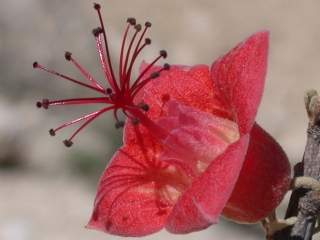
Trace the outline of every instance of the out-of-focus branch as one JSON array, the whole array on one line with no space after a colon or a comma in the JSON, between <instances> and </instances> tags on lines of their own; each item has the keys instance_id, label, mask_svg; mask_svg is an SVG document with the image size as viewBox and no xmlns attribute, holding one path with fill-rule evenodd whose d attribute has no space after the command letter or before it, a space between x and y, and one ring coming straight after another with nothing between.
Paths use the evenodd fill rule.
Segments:
<instances>
[{"instance_id":1,"label":"out-of-focus branch","mask_svg":"<svg viewBox=\"0 0 320 240\"><path fill-rule=\"evenodd\" d=\"M297 221L293 227L289 227L274 234L273 239L276 240L311 240L313 235L315 226L320 208L320 192L301 188L293 190L293 191L290 199L285 218L288 218L293 216L297 216ZM305 96L305 105L309 119L309 123L307 133L307 141L302 162L297 164L294 169L294 176L299 177L303 176L310 177L319 181L320 179L320 97L315 90L309 90Z\"/></svg>"}]
</instances>

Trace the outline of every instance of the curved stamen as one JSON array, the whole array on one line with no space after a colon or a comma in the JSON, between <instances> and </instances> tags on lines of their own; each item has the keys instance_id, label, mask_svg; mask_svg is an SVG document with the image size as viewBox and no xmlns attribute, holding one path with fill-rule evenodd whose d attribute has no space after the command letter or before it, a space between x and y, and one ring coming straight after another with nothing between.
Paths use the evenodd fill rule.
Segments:
<instances>
[{"instance_id":1,"label":"curved stamen","mask_svg":"<svg viewBox=\"0 0 320 240\"><path fill-rule=\"evenodd\" d=\"M77 134L82 130L90 123L95 119L105 112L109 111L110 110L116 108L113 106L99 110L95 115L90 118L73 133L69 139L64 140L64 144L68 147L72 146L73 142L72 141Z\"/></svg>"},{"instance_id":2,"label":"curved stamen","mask_svg":"<svg viewBox=\"0 0 320 240\"><path fill-rule=\"evenodd\" d=\"M49 132L51 136L55 136L57 131L58 131L68 126L75 124L79 122L87 119L90 118L99 113L99 111L98 111L88 114L76 119L63 124L58 127L54 129L50 129Z\"/></svg>"},{"instance_id":3,"label":"curved stamen","mask_svg":"<svg viewBox=\"0 0 320 240\"><path fill-rule=\"evenodd\" d=\"M166 58L167 56L167 54L165 50L161 50L159 56L143 70L133 84L130 90L131 90L132 93L136 87L136 86L143 77L155 64L157 62L162 58Z\"/></svg>"},{"instance_id":4,"label":"curved stamen","mask_svg":"<svg viewBox=\"0 0 320 240\"><path fill-rule=\"evenodd\" d=\"M145 43L140 47L141 42L146 33L147 29L151 27L151 23L150 22L146 22L145 25L145 27L140 37L133 53L133 55L130 62L128 70L125 76L127 78L126 80L127 84L127 88L129 88L131 74L134 63L137 58L137 57L142 50L145 46L151 44L151 40L148 38L145 39Z\"/></svg>"},{"instance_id":5,"label":"curved stamen","mask_svg":"<svg viewBox=\"0 0 320 240\"><path fill-rule=\"evenodd\" d=\"M101 6L99 4L95 3L94 4L94 9L97 11L100 23L102 30L103 37L104 39L105 47L108 63L112 78L114 81L115 83L115 77L112 66L111 59L109 51L108 43L106 33L106 31L103 20L102 19L101 10Z\"/></svg>"},{"instance_id":6,"label":"curved stamen","mask_svg":"<svg viewBox=\"0 0 320 240\"><path fill-rule=\"evenodd\" d=\"M137 93L150 81L160 76L160 73L163 71L168 70L170 69L170 65L166 63L159 71L151 73L151 75L147 78L141 81L134 86L132 86L131 91L132 98L134 98Z\"/></svg>"},{"instance_id":7,"label":"curved stamen","mask_svg":"<svg viewBox=\"0 0 320 240\"><path fill-rule=\"evenodd\" d=\"M98 52L99 57L101 66L103 71L104 72L106 81L107 81L114 91L119 92L119 89L116 82L115 78L112 77L110 68L106 60L104 50L102 45L101 32L102 30L99 28L92 31L95 37L96 43L96 48Z\"/></svg>"},{"instance_id":8,"label":"curved stamen","mask_svg":"<svg viewBox=\"0 0 320 240\"><path fill-rule=\"evenodd\" d=\"M123 128L125 124L125 122L120 120L119 119L117 113L118 109L116 107L113 112L114 117L116 120L115 127L116 129Z\"/></svg>"},{"instance_id":9,"label":"curved stamen","mask_svg":"<svg viewBox=\"0 0 320 240\"><path fill-rule=\"evenodd\" d=\"M104 91L98 88L81 82L65 75L57 72L53 70L47 68L41 65L37 62L34 62L33 65L34 68L37 68L54 75L66 80L70 81L77 84L85 87L96 91L102 93L104 93Z\"/></svg>"},{"instance_id":10,"label":"curved stamen","mask_svg":"<svg viewBox=\"0 0 320 240\"><path fill-rule=\"evenodd\" d=\"M124 49L128 33L130 26L134 26L136 24L136 20L133 18L128 18L127 20L128 24L123 37L121 46L121 50L119 62L119 78L121 79L124 77L122 76L123 70L123 60L124 62L123 55ZM122 87L122 82L120 82L120 87Z\"/></svg>"},{"instance_id":11,"label":"curved stamen","mask_svg":"<svg viewBox=\"0 0 320 240\"><path fill-rule=\"evenodd\" d=\"M65 58L67 61L71 61L75 66L88 81L94 86L102 90L104 90L104 88L91 76L89 72L88 72L73 58L71 53L70 52L66 52L65 54Z\"/></svg>"},{"instance_id":12,"label":"curved stamen","mask_svg":"<svg viewBox=\"0 0 320 240\"><path fill-rule=\"evenodd\" d=\"M59 77L95 91L101 93L103 97L94 97L54 100L44 99L36 103L37 107L47 109L51 106L91 104L106 104L107 107L63 124L56 128L49 131L51 135L55 135L56 131L81 121L85 122L74 132L70 138L64 141L66 146L71 146L73 138L92 121L106 111L113 110L114 119L116 120L115 128L120 128L124 126L124 121L119 120L118 114L118 110L122 110L127 117L132 120L132 123L141 123L151 130L156 136L164 138L165 130L155 124L145 113L149 110L149 106L143 102L136 104L133 100L137 93L151 80L158 77L161 71L167 69L166 64L163 68L147 77L145 75L156 63L161 58L166 58L167 54L164 50L160 51L160 55L140 73L137 79L133 83L130 87L131 76L134 63L141 52L147 45L151 44L151 40L145 37L147 30L151 27L151 23L146 22L143 31L141 25L136 23L135 18L128 18L126 27L123 36L121 47L118 80L115 77L111 61L106 31L101 14L101 6L95 2L94 8L97 12L99 17L100 27L93 30L99 59L104 76L109 86L105 88L74 58L70 52L65 52L65 59L73 64L85 79L86 82L79 81L68 76L47 68L34 61L33 67L37 68ZM130 42L127 42L131 25L135 27L135 31L132 35ZM145 42L142 44L143 38Z\"/></svg>"},{"instance_id":13,"label":"curved stamen","mask_svg":"<svg viewBox=\"0 0 320 240\"><path fill-rule=\"evenodd\" d=\"M126 74L127 70L127 66L131 52L132 46L137 36L137 35L141 30L141 25L139 24L135 26L135 30L136 30L132 38L128 47L126 56L125 61L125 62L122 74L120 77L121 77L121 82L123 82L123 85L126 86L127 84L127 76ZM124 88L123 90L125 90Z\"/></svg>"},{"instance_id":14,"label":"curved stamen","mask_svg":"<svg viewBox=\"0 0 320 240\"><path fill-rule=\"evenodd\" d=\"M132 59L127 75L129 79L125 82L127 82L127 89L131 88L130 87L129 85L130 83L130 79L133 65L135 61L141 52L146 46L151 44L151 40L147 38L145 42L134 54L132 58Z\"/></svg>"}]
</instances>

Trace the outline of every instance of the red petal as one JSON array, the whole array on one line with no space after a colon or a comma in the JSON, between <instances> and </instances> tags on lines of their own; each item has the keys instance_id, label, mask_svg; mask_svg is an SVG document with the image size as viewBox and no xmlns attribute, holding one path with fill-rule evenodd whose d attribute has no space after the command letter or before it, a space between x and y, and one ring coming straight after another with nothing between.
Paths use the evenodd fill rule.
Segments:
<instances>
[{"instance_id":1,"label":"red petal","mask_svg":"<svg viewBox=\"0 0 320 240\"><path fill-rule=\"evenodd\" d=\"M169 216L165 226L168 231L175 233L186 233L203 229L216 222L222 210L230 196L240 172L244 159L248 144L249 136L245 135L236 142L228 147L226 151L212 162L203 174L193 182L191 186L180 198Z\"/></svg>"},{"instance_id":2,"label":"red petal","mask_svg":"<svg viewBox=\"0 0 320 240\"><path fill-rule=\"evenodd\" d=\"M213 63L211 70L211 75L215 88L220 90L220 96L224 101L225 105L230 107L239 126L240 132L244 134L249 132L254 123L257 109L261 99L263 90L267 64L268 44L268 32L258 32L240 44L224 56Z\"/></svg>"},{"instance_id":3,"label":"red petal","mask_svg":"<svg viewBox=\"0 0 320 240\"><path fill-rule=\"evenodd\" d=\"M192 169L194 173L193 176L198 175L203 172L214 159L226 150L229 145L239 139L239 134L237 124L227 119L219 117L179 103L175 101L168 101L168 117L159 118L157 123L168 131L168 135L163 140L163 150L159 158L161 160L174 160L181 163L183 165L188 169Z\"/></svg>"},{"instance_id":4,"label":"red petal","mask_svg":"<svg viewBox=\"0 0 320 240\"><path fill-rule=\"evenodd\" d=\"M255 124L251 132L251 136L247 155L236 186L223 212L225 216L236 221L247 222L257 222L271 213L280 202L285 194L288 190L290 182L290 165L286 155L277 142L266 132L259 126Z\"/></svg>"},{"instance_id":5,"label":"red petal","mask_svg":"<svg viewBox=\"0 0 320 240\"><path fill-rule=\"evenodd\" d=\"M157 172L153 175L153 171L161 171L161 167L162 163L157 163L153 158L157 151L156 147L152 148L149 146L147 150L137 145L132 145L120 148L115 154L111 162L107 167L102 176L99 183L92 216L87 227L118 235L129 236L141 236L153 233L158 231L162 228L167 217L171 210L172 204L160 194L161 179L157 181Z\"/></svg>"},{"instance_id":6,"label":"red petal","mask_svg":"<svg viewBox=\"0 0 320 240\"><path fill-rule=\"evenodd\" d=\"M199 65L192 67L172 65L170 70L161 72L160 77L147 84L136 98L135 100L138 104L142 100L151 106L148 114L151 118L158 117L162 114L162 109L165 103L163 100L165 98L173 100L176 100L185 105L199 109L199 110L224 116L228 114L221 104L220 101L214 98L214 91L209 72L208 66L204 65ZM145 75L147 76L152 72L159 70L159 67L154 67ZM147 66L144 62L140 70L144 69Z\"/></svg>"}]
</instances>

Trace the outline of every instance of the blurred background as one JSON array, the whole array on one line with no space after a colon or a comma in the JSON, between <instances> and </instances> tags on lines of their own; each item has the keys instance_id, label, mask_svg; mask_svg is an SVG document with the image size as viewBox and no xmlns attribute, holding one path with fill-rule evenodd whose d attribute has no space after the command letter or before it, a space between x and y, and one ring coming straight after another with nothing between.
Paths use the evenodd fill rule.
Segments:
<instances>
[{"instance_id":1,"label":"blurred background","mask_svg":"<svg viewBox=\"0 0 320 240\"><path fill-rule=\"evenodd\" d=\"M78 87L41 72L32 70L32 64L35 60L56 70L79 78L79 73L63 59L64 51L67 50L98 78L102 78L95 49L95 43L90 30L99 25L91 1L85 0L46 1L34 0L1 0L0 11L0 212L0 240L82 240L121 239L83 228L91 213L97 180L116 148L121 145L121 131L115 130L113 118L105 115L84 130L76 140L72 149L65 148L61 142L72 133L72 128L66 129L53 138L49 136L47 130L88 111L82 107L51 108L47 111L36 109L35 102L43 98L55 99L68 97L84 96L87 92ZM152 47L145 51L144 59L152 61L160 49L166 49L169 54L168 62L189 65L201 63L211 64L214 59L254 32L263 29L269 29L271 33L269 66L264 97L258 115L258 121L283 145L293 165L301 159L305 143L305 132L307 121L303 103L304 89L313 88L320 90L320 21L319 17L320 1L301 1L297 0L243 1L189 0L179 1L123 0L111 1L101 0L104 19L111 37L111 51L117 65L120 41L126 18L133 16L140 21L150 20L153 24L149 35L153 41ZM258 226L244 226L227 222L222 219L221 223L206 230L184 236L171 235L163 231L143 239L245 239L249 240L263 239L263 233ZM286 199L279 210L284 211Z\"/></svg>"}]
</instances>

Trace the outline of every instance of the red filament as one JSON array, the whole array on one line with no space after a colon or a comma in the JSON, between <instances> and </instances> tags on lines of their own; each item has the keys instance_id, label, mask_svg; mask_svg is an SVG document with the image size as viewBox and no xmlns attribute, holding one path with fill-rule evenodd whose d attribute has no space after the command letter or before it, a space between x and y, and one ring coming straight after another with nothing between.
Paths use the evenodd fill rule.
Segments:
<instances>
[{"instance_id":1,"label":"red filament","mask_svg":"<svg viewBox=\"0 0 320 240\"><path fill-rule=\"evenodd\" d=\"M119 120L117 113L119 109L136 124L140 122L151 127L154 126L143 114L150 109L147 103L134 104L134 98L139 91L149 82L159 76L162 71L167 70L171 67L167 63L157 72L155 72L148 76L146 74L160 59L168 57L166 51L161 50L159 54L135 80L131 82L132 69L137 58L145 47L151 44L151 40L144 37L152 23L146 22L143 29L140 24L137 24L135 18L128 18L121 45L119 61L119 74L116 78L112 65L111 57L108 44L106 28L102 19L101 8L99 4L95 3L94 8L97 12L100 24L99 28L94 28L93 33L96 43L96 48L99 56L100 64L107 84L106 88L100 83L74 58L70 52L65 52L65 59L74 65L79 71L87 82L83 82L45 67L37 62L32 63L34 68L42 70L58 77L94 91L98 93L99 97L90 97L70 99L52 100L44 99L36 103L37 107L47 109L51 106L66 105L101 104L107 105L99 110L62 124L58 127L49 130L50 136L55 136L57 131L74 124L82 123L69 138L64 141L64 144L69 147L73 144L72 140L88 125L94 120L104 113L112 110L116 122L115 127L119 128L124 126L124 122ZM131 31L132 38L128 39Z\"/></svg>"}]
</instances>

